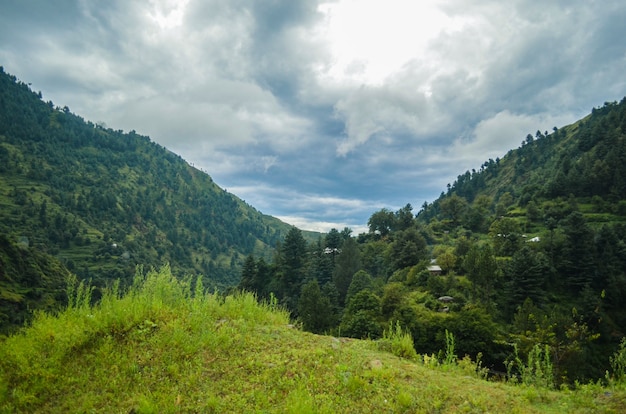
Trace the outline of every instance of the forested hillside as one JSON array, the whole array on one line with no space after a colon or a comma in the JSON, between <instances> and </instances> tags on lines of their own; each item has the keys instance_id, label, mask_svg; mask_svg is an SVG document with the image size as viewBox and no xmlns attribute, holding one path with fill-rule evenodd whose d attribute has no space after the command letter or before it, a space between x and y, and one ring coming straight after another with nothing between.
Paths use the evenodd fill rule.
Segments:
<instances>
[{"instance_id":1,"label":"forested hillside","mask_svg":"<svg viewBox=\"0 0 626 414\"><path fill-rule=\"evenodd\" d=\"M489 159L479 170L462 174L436 202L424 204L416 216L410 203L396 212L385 209L373 213L369 220L369 231L355 238L333 231L317 244L307 245L293 229L271 264L249 256L243 271L240 288L257 292L261 298L274 293L307 330L359 337L378 338L389 324L397 324L411 332L417 353L428 354L444 348L450 331L454 336L459 354L481 359L495 372L515 373L520 361L545 363L553 386L603 378L626 330L626 187L626 100L594 109L589 116L573 125L526 137L519 148L494 161Z\"/></svg>"},{"instance_id":2,"label":"forested hillside","mask_svg":"<svg viewBox=\"0 0 626 414\"><path fill-rule=\"evenodd\" d=\"M178 274L204 274L206 286L228 286L237 283L243 261L249 253L268 258L276 243L283 238L292 226L261 213L216 185L207 174L191 166L178 156L133 131L126 133L105 128L82 119L67 108L58 108L51 102L42 102L41 93L32 92L28 86L0 68L0 232L6 245L19 245L34 258L46 254L59 260L58 268L64 267L84 279L91 279L96 286L103 286L113 279L125 280L133 275L137 264L149 267L169 263ZM25 309L26 298L18 292L29 287L18 284L19 277L3 274L0 296L0 313L5 313L16 307ZM19 256L3 252L4 269L19 267Z\"/></svg>"}]
</instances>

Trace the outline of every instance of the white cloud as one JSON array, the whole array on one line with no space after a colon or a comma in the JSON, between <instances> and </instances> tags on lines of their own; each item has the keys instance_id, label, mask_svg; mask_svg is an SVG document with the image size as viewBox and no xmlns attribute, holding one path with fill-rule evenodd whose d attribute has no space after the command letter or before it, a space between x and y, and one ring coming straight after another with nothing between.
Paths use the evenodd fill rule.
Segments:
<instances>
[{"instance_id":1,"label":"white cloud","mask_svg":"<svg viewBox=\"0 0 626 414\"><path fill-rule=\"evenodd\" d=\"M362 233L367 233L370 229L365 225L360 224L354 225L350 225L345 222L336 222L318 221L304 217L298 216L277 216L277 218L300 229L325 233L329 232L333 228L340 231L347 227L352 230L352 235L355 236Z\"/></svg>"},{"instance_id":2,"label":"white cloud","mask_svg":"<svg viewBox=\"0 0 626 414\"><path fill-rule=\"evenodd\" d=\"M91 122L103 121L114 129L134 130L147 135L213 175L217 182L263 211L320 223L365 223L370 214L381 208L432 201L456 176L518 146L527 134L563 126L577 119L605 101L620 100L626 93L626 24L626 8L621 1L590 2L581 0L541 3L519 0L505 3L493 0L402 1L346 0L328 1L170 0L90 2L80 0L52 3L42 0L0 2L0 61L7 71L30 83L58 106L66 105Z\"/></svg>"},{"instance_id":3,"label":"white cloud","mask_svg":"<svg viewBox=\"0 0 626 414\"><path fill-rule=\"evenodd\" d=\"M510 149L518 147L528 134L535 136L536 131L552 133L553 127L563 126L576 120L575 116L571 114L564 114L560 115L545 113L531 115L521 114L514 114L509 111L505 110L488 119L484 119L477 124L469 141L457 139L452 147L451 152L459 154L459 157L467 157L474 160L478 156L483 156L485 161L489 158L500 157Z\"/></svg>"}]
</instances>

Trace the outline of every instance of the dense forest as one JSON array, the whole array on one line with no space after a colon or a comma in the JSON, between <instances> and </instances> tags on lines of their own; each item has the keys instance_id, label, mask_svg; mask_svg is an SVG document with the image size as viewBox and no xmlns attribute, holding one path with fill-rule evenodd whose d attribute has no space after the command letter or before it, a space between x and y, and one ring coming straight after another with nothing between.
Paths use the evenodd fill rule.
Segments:
<instances>
[{"instance_id":1,"label":"dense forest","mask_svg":"<svg viewBox=\"0 0 626 414\"><path fill-rule=\"evenodd\" d=\"M384 209L373 213L368 222L369 232L352 237L348 228L341 232L334 230L316 242L308 244L296 228L290 231L270 262L250 255L245 263L239 287L265 299L275 295L307 331L363 338L378 338L389 325L398 323L412 334L417 353L429 354L445 348L448 331L455 336L457 353L481 359L495 373L507 371L520 358L547 359L554 368L556 385L603 378L610 364L609 359L624 336L626 313L622 305L626 300L626 99L594 109L588 117L570 126L526 136L520 147L499 159L486 161L480 169L460 175L436 201L424 204L416 215L410 203L396 212Z\"/></svg>"},{"instance_id":2,"label":"dense forest","mask_svg":"<svg viewBox=\"0 0 626 414\"><path fill-rule=\"evenodd\" d=\"M270 257L275 244L285 237L291 226L256 210L235 196L218 187L207 174L191 166L181 158L136 132L123 133L84 120L66 108L57 107L0 67L0 237L0 277L0 333L28 317L28 309L51 308L52 302L39 300L32 284L70 272L96 285L95 299L100 288L115 279L125 281L132 277L137 265L158 267L167 262L179 274L203 274L205 286L222 288L237 283L245 257L249 254ZM28 278L21 272L13 269L28 269ZM53 294L48 298L62 299L63 295ZM43 261L52 265L46 266L35 265Z\"/></svg>"}]
</instances>

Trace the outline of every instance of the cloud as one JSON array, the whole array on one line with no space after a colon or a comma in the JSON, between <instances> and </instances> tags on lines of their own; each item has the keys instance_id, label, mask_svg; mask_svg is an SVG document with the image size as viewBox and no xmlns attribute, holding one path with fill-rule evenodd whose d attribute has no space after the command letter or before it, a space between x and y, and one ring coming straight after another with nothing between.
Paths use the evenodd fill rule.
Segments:
<instances>
[{"instance_id":1,"label":"cloud","mask_svg":"<svg viewBox=\"0 0 626 414\"><path fill-rule=\"evenodd\" d=\"M425 118L425 113L428 109L425 96L417 91L399 87L396 83L385 87L372 87L364 86L350 93L344 98L339 100L335 106L336 116L344 121L346 137L337 147L337 154L344 157L358 146L364 144L372 137L377 135L385 141L389 143L393 136L405 134L412 134L417 137L427 131L430 126Z\"/></svg>"},{"instance_id":2,"label":"cloud","mask_svg":"<svg viewBox=\"0 0 626 414\"><path fill-rule=\"evenodd\" d=\"M375 211L381 208L381 202L365 201L359 198L344 198L327 194L303 193L297 189L289 188L285 186L275 187L260 182L256 185L248 186L235 186L227 189L231 192L240 196L247 202L263 212L276 207L270 204L280 203L282 213L276 214L278 218L305 230L320 231L326 232L333 228L340 229L344 227L349 227L357 234L366 230L365 221L354 218L369 217ZM291 214L287 212L298 212L298 214Z\"/></svg>"},{"instance_id":3,"label":"cloud","mask_svg":"<svg viewBox=\"0 0 626 414\"><path fill-rule=\"evenodd\" d=\"M89 2L83 1L10 0L0 3L0 64L59 106L65 105L88 120L147 135L211 174L217 183L244 198L264 212L315 226L364 224L373 212L383 207L395 210L409 202L416 206L433 199L460 174L517 147L527 134L563 126L586 115L591 108L626 96L626 24L626 7L619 1L592 2L580 0L543 3L521 0L504 3L493 0L398 1L344 0L331 1L171 0Z\"/></svg>"},{"instance_id":4,"label":"cloud","mask_svg":"<svg viewBox=\"0 0 626 414\"><path fill-rule=\"evenodd\" d=\"M507 109L490 118L480 121L475 128L469 140L457 139L449 152L459 154L459 158L463 157L471 161L476 159L478 155L482 155L485 159L500 157L510 149L518 147L529 133L534 137L536 131L551 132L555 126L570 123L576 120L575 116L566 114L555 116L549 113L544 113L532 115L520 114L513 114Z\"/></svg>"}]
</instances>

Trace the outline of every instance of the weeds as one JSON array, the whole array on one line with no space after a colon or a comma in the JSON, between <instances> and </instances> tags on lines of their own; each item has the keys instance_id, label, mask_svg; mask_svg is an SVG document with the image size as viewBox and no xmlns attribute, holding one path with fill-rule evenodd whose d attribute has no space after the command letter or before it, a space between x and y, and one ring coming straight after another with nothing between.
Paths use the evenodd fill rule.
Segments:
<instances>
[{"instance_id":1,"label":"weeds","mask_svg":"<svg viewBox=\"0 0 626 414\"><path fill-rule=\"evenodd\" d=\"M383 332L383 338L379 342L379 349L384 350L391 351L391 353L399 357L416 361L418 356L414 348L414 344L412 336L409 332L402 329L399 321L396 321L395 327L391 321L389 324L389 328Z\"/></svg>"},{"instance_id":2,"label":"weeds","mask_svg":"<svg viewBox=\"0 0 626 414\"><path fill-rule=\"evenodd\" d=\"M608 372L607 375L610 383L614 385L622 386L626 385L626 338L622 338L620 345L617 351L610 358L610 363L613 374L613 377L608 377Z\"/></svg>"},{"instance_id":3,"label":"weeds","mask_svg":"<svg viewBox=\"0 0 626 414\"><path fill-rule=\"evenodd\" d=\"M529 353L525 364L519 356L517 345L514 346L514 355L512 360L507 363L507 376L511 381L516 382L518 377L521 383L541 388L553 389L555 386L553 366L550 353L550 349L548 345L544 345L536 344Z\"/></svg>"},{"instance_id":4,"label":"weeds","mask_svg":"<svg viewBox=\"0 0 626 414\"><path fill-rule=\"evenodd\" d=\"M585 393L557 392L531 386L518 387L475 380L473 373L481 372L480 357L475 364L469 357L456 359L454 335L446 333L446 354L417 357L411 336L399 323L391 324L379 342L333 339L288 328L289 318L273 299L261 304L251 294L237 294L226 297L204 291L202 284L188 279L176 280L167 268L145 273L139 267L133 283L124 293L114 284L96 305L91 304L90 288L77 282L72 286L69 307L55 316L39 313L31 326L0 342L0 412L318 412L542 412L596 408L600 411L625 412L623 391L614 390L615 398L606 397L602 388L584 388ZM523 378L544 378L549 376L542 347L527 363ZM623 364L614 356L616 377Z\"/></svg>"},{"instance_id":5,"label":"weeds","mask_svg":"<svg viewBox=\"0 0 626 414\"><path fill-rule=\"evenodd\" d=\"M455 351L455 339L453 334L446 329L445 332L446 343L445 358L443 364L448 367L451 366L456 365L457 357Z\"/></svg>"}]
</instances>

